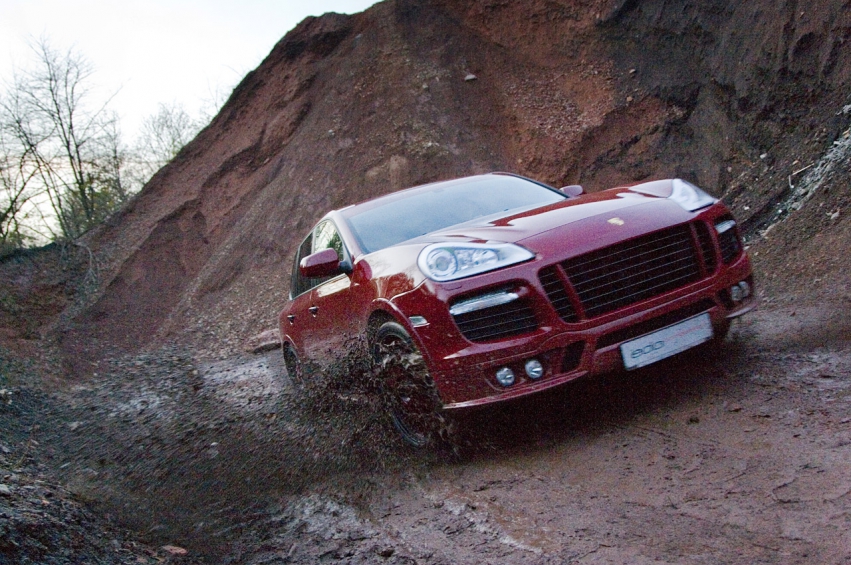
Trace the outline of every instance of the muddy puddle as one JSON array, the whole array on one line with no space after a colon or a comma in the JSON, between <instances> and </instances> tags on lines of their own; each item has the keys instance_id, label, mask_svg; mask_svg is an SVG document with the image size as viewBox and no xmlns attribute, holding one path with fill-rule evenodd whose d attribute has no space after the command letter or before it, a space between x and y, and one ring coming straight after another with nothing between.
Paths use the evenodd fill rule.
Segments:
<instances>
[{"instance_id":1,"label":"muddy puddle","mask_svg":"<svg viewBox=\"0 0 851 565\"><path fill-rule=\"evenodd\" d=\"M278 351L216 360L195 359L190 351L170 349L114 360L93 379L39 400L39 430L27 429L49 455L45 469L90 508L153 547L183 547L187 554L167 558L180 563L630 563L851 563L851 340L846 320L817 310L762 309L736 326L721 354L705 348L639 371L576 382L554 393L462 419L457 450L417 452L403 445L369 392L352 384L357 363L312 387L296 387L288 378Z\"/></svg>"}]
</instances>

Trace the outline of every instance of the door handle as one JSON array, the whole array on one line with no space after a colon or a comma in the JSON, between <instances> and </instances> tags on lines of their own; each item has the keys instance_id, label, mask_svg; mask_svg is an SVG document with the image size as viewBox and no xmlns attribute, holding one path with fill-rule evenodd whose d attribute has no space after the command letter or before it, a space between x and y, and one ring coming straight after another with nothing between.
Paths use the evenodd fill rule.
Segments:
<instances>
[{"instance_id":1,"label":"door handle","mask_svg":"<svg viewBox=\"0 0 851 565\"><path fill-rule=\"evenodd\" d=\"M288 317L287 318L290 323L293 324L295 319L295 315L291 314L286 316Z\"/></svg>"},{"instance_id":2,"label":"door handle","mask_svg":"<svg viewBox=\"0 0 851 565\"><path fill-rule=\"evenodd\" d=\"M316 306L312 306L308 308L308 310L314 317L318 314L319 308Z\"/></svg>"}]
</instances>

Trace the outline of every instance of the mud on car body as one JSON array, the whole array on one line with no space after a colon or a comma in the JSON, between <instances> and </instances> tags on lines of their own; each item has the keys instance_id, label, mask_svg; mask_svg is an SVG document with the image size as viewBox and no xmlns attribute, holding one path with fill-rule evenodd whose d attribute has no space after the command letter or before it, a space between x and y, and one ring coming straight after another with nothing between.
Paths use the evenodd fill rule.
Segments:
<instances>
[{"instance_id":1,"label":"mud on car body","mask_svg":"<svg viewBox=\"0 0 851 565\"><path fill-rule=\"evenodd\" d=\"M516 175L492 173L411 188L328 213L302 241L294 260L290 300L280 314L280 329L287 370L295 376L306 359L320 362L341 348L347 338L360 334L368 339L375 362L387 368L384 383L390 413L404 440L423 446L434 432L434 415L490 405L541 392L580 377L643 366L726 335L732 319L755 307L751 267L735 220L724 204L683 179L661 180L589 194L574 186L559 190Z\"/></svg>"}]
</instances>

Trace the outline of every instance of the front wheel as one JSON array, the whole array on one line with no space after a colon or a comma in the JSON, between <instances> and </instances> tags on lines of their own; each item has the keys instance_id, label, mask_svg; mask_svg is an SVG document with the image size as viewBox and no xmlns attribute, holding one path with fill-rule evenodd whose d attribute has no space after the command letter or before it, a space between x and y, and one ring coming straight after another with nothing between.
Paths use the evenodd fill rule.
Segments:
<instances>
[{"instance_id":1,"label":"front wheel","mask_svg":"<svg viewBox=\"0 0 851 565\"><path fill-rule=\"evenodd\" d=\"M713 329L713 336L710 343L710 347L716 352L720 352L725 346L725 341L731 329L732 321L726 318L721 325Z\"/></svg>"},{"instance_id":2,"label":"front wheel","mask_svg":"<svg viewBox=\"0 0 851 565\"><path fill-rule=\"evenodd\" d=\"M421 448L446 435L447 420L441 412L442 403L420 353L404 327L395 322L386 322L376 331L372 344L372 356L378 371L384 400L393 425L406 443L416 448Z\"/></svg>"},{"instance_id":3,"label":"front wheel","mask_svg":"<svg viewBox=\"0 0 851 565\"><path fill-rule=\"evenodd\" d=\"M726 318L719 327L714 330L714 340L719 344L723 343L726 339L730 331L732 324L732 320Z\"/></svg>"}]
</instances>

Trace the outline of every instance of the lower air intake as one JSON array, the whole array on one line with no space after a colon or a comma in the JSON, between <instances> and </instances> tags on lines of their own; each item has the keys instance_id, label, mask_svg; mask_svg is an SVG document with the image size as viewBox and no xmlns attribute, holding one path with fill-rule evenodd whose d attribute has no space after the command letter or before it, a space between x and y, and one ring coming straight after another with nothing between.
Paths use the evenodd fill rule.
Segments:
<instances>
[{"instance_id":1,"label":"lower air intake","mask_svg":"<svg viewBox=\"0 0 851 565\"><path fill-rule=\"evenodd\" d=\"M466 339L474 342L487 341L520 335L531 332L537 329L537 322L534 312L526 299L520 299L509 303L482 309L476 311L452 316L454 321Z\"/></svg>"}]
</instances>

